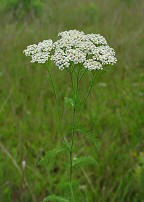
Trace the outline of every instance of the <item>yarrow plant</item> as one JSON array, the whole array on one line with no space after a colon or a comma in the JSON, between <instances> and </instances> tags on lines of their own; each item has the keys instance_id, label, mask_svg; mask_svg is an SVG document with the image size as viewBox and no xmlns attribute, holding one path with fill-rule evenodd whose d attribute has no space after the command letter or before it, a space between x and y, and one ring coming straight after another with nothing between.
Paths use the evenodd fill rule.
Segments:
<instances>
[{"instance_id":1,"label":"yarrow plant","mask_svg":"<svg viewBox=\"0 0 144 202\"><path fill-rule=\"evenodd\" d=\"M91 134L86 128L81 125L80 120L85 104L95 82L98 70L102 70L105 66L114 64L118 61L115 56L115 52L113 48L109 47L105 38L99 34L85 34L85 32L74 30L67 31L61 32L57 35L61 38L54 42L51 39L42 41L37 44L29 45L26 50L24 50L25 55L31 57L31 62L44 64L48 72L49 76L55 96L60 128L62 134L63 140L63 145L60 147L48 152L46 156L41 159L39 163L41 164L45 164L60 153L66 151L69 153L69 181L64 183L63 187L70 191L66 192L65 196L60 197L54 194L48 196L43 200L46 201L71 202L84 201L79 193L77 183L72 179L73 173L73 168L88 165L96 165L97 161L93 157L89 156L81 156L77 158L74 157L74 139L77 134L81 134L92 142L97 148L98 144L95 134ZM65 97L64 99L67 104L72 107L72 124L66 133L64 132L61 120L60 112L59 107L59 103L57 97L57 93L53 77L50 71L52 64L57 67L61 70L66 70L70 76L70 78L72 85L72 90L73 92L71 97ZM80 82L83 78L87 71L91 71L92 76L88 86L88 90L83 100L80 99Z\"/></svg>"}]
</instances>

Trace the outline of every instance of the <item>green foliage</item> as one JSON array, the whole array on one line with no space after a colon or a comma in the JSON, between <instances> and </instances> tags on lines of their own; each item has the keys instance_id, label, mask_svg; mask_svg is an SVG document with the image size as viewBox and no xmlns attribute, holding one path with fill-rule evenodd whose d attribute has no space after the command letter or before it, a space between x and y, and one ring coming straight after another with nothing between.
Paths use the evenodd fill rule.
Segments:
<instances>
[{"instance_id":1,"label":"green foliage","mask_svg":"<svg viewBox=\"0 0 144 202\"><path fill-rule=\"evenodd\" d=\"M76 183L71 183L69 184L70 190L71 195L70 193L71 196L71 202L80 202L80 200L78 186Z\"/></svg>"},{"instance_id":2,"label":"green foliage","mask_svg":"<svg viewBox=\"0 0 144 202\"><path fill-rule=\"evenodd\" d=\"M80 110L83 103L81 99L80 100L80 95L79 91L75 93L74 92L73 98L75 102L75 107L78 112L79 108Z\"/></svg>"},{"instance_id":3,"label":"green foliage","mask_svg":"<svg viewBox=\"0 0 144 202\"><path fill-rule=\"evenodd\" d=\"M32 17L34 17L38 15L39 14L40 14L42 7L42 2L39 0L20 0L22 1L16 0L10 0L4 1L6 0L1 0L0 5L0 11L6 12L10 12L12 15L15 21L16 18L17 20L20 19L24 18L29 16L29 18Z\"/></svg>"},{"instance_id":4,"label":"green foliage","mask_svg":"<svg viewBox=\"0 0 144 202\"><path fill-rule=\"evenodd\" d=\"M69 200L63 198L55 195L51 195L49 196L45 198L44 198L43 202L52 202L50 201L59 202L69 202Z\"/></svg>"},{"instance_id":5,"label":"green foliage","mask_svg":"<svg viewBox=\"0 0 144 202\"><path fill-rule=\"evenodd\" d=\"M75 101L71 98L65 97L64 100L66 104L73 108L75 107Z\"/></svg>"},{"instance_id":6,"label":"green foliage","mask_svg":"<svg viewBox=\"0 0 144 202\"><path fill-rule=\"evenodd\" d=\"M129 4L129 5L133 4L135 0L119 0L122 1L125 3Z\"/></svg>"},{"instance_id":7,"label":"green foliage","mask_svg":"<svg viewBox=\"0 0 144 202\"><path fill-rule=\"evenodd\" d=\"M64 145L60 147L52 150L47 153L39 162L39 165L45 165L45 164L49 163L50 160L54 158L59 154L62 152L66 151L67 149L66 145Z\"/></svg>"},{"instance_id":8,"label":"green foliage","mask_svg":"<svg viewBox=\"0 0 144 202\"><path fill-rule=\"evenodd\" d=\"M90 156L86 156L88 157L79 157L75 159L73 163L73 167L77 167L78 168L84 166L93 165L91 166L96 166L97 165L97 161L92 157Z\"/></svg>"},{"instance_id":9,"label":"green foliage","mask_svg":"<svg viewBox=\"0 0 144 202\"><path fill-rule=\"evenodd\" d=\"M137 190L139 190L143 196L144 198L144 192L143 194L144 186L144 153L141 153L137 155L136 158L137 163L134 169L134 174L133 176L135 181L137 185Z\"/></svg>"},{"instance_id":10,"label":"green foliage","mask_svg":"<svg viewBox=\"0 0 144 202\"><path fill-rule=\"evenodd\" d=\"M92 143L94 144L97 149L98 150L99 150L101 145L100 142L97 137L96 132L95 133L90 131L90 130L80 124L75 124L74 126L69 129L68 134L73 132L73 131L78 133L79 134L83 136Z\"/></svg>"},{"instance_id":11,"label":"green foliage","mask_svg":"<svg viewBox=\"0 0 144 202\"><path fill-rule=\"evenodd\" d=\"M99 18L101 13L100 14L100 10L97 4L97 2L91 2L86 6L84 3L82 7L83 9L83 13L85 13L84 17L84 21L86 25L87 24L91 21L95 22L96 24Z\"/></svg>"},{"instance_id":12,"label":"green foliage","mask_svg":"<svg viewBox=\"0 0 144 202\"><path fill-rule=\"evenodd\" d=\"M62 189L66 192L64 193L67 193L67 197L69 197L69 199L71 195L71 199L70 201L73 202L80 202L81 201L80 192L78 185L79 184L75 181L71 181L73 182L65 182L62 184L61 185Z\"/></svg>"},{"instance_id":13,"label":"green foliage","mask_svg":"<svg viewBox=\"0 0 144 202\"><path fill-rule=\"evenodd\" d=\"M67 97L65 97L64 100L67 105L73 109L74 107L76 110L80 109L81 105L82 105L82 101L80 99L79 93L77 92L75 92L72 97L73 98Z\"/></svg>"}]
</instances>

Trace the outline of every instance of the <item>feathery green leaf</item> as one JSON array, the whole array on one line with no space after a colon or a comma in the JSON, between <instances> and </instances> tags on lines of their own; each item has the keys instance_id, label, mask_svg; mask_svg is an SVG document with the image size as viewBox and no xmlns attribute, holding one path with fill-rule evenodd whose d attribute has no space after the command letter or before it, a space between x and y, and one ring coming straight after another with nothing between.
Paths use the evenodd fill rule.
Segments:
<instances>
[{"instance_id":1,"label":"feathery green leaf","mask_svg":"<svg viewBox=\"0 0 144 202\"><path fill-rule=\"evenodd\" d=\"M75 124L69 131L69 133L73 132L73 131L81 134L82 135L87 139L94 144L98 151L100 148L100 143L95 134L96 133L93 133L85 127L79 124Z\"/></svg>"},{"instance_id":2,"label":"feathery green leaf","mask_svg":"<svg viewBox=\"0 0 144 202\"><path fill-rule=\"evenodd\" d=\"M79 195L78 188L77 184L72 184L70 183L71 199L71 202L79 202Z\"/></svg>"},{"instance_id":3,"label":"feathery green leaf","mask_svg":"<svg viewBox=\"0 0 144 202\"><path fill-rule=\"evenodd\" d=\"M86 156L88 157L80 157L74 160L73 165L73 167L79 167L83 166L92 165L96 166L97 165L97 161L92 157L90 156Z\"/></svg>"},{"instance_id":4,"label":"feathery green leaf","mask_svg":"<svg viewBox=\"0 0 144 202\"><path fill-rule=\"evenodd\" d=\"M64 145L60 147L52 150L47 153L39 162L39 165L44 165L48 163L49 161L50 160L55 157L60 153L66 150L67 150L67 149L66 145Z\"/></svg>"},{"instance_id":5,"label":"feathery green leaf","mask_svg":"<svg viewBox=\"0 0 144 202\"><path fill-rule=\"evenodd\" d=\"M71 196L71 200L69 201L74 202L81 202L80 197L80 193L78 187L78 183L74 181L70 182L66 182L61 185L61 187L66 191L64 192L68 193L68 196Z\"/></svg>"}]
</instances>

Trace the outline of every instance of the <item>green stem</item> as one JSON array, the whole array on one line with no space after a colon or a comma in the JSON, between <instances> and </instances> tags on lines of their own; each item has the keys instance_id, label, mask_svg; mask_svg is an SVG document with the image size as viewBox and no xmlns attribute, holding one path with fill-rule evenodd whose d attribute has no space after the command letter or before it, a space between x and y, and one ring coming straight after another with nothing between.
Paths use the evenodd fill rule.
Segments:
<instances>
[{"instance_id":1,"label":"green stem","mask_svg":"<svg viewBox=\"0 0 144 202\"><path fill-rule=\"evenodd\" d=\"M54 82L52 76L50 72L49 67L46 67L47 71L48 71L49 75L53 90L55 98L56 105L58 117L60 128L63 139L63 140L65 143L68 148L67 144L68 144L66 140L64 135L61 121L60 114L59 106L58 101L57 94Z\"/></svg>"},{"instance_id":2,"label":"green stem","mask_svg":"<svg viewBox=\"0 0 144 202\"><path fill-rule=\"evenodd\" d=\"M98 73L98 70L93 76L92 80L90 81L89 88L83 103L82 105L78 119L78 122L81 116L85 105L88 97L89 97L91 91L94 85L96 78L96 77Z\"/></svg>"},{"instance_id":3,"label":"green stem","mask_svg":"<svg viewBox=\"0 0 144 202\"><path fill-rule=\"evenodd\" d=\"M82 79L87 70L86 67L79 79L79 81Z\"/></svg>"},{"instance_id":4,"label":"green stem","mask_svg":"<svg viewBox=\"0 0 144 202\"><path fill-rule=\"evenodd\" d=\"M72 166L73 161L72 160L73 156L73 152L74 138L74 129L72 132L72 136L70 150L69 149L70 161L70 184L72 180L73 167ZM73 127L75 123L75 114L76 110L74 107L73 116Z\"/></svg>"},{"instance_id":5,"label":"green stem","mask_svg":"<svg viewBox=\"0 0 144 202\"><path fill-rule=\"evenodd\" d=\"M71 143L69 151L70 168L69 179L70 177L70 185L72 181L73 167L73 151L74 141L74 137L75 133L73 129L72 134ZM70 74L72 85L74 93L75 95L75 92L77 97L77 93L79 88L79 75L80 71L79 69L78 74L75 75L77 76L76 83L76 90L75 90L73 82L73 78L72 75L73 71L69 72ZM76 114L76 107L75 105L73 110L72 125L74 129ZM71 192L70 198L70 202L71 202L72 194Z\"/></svg>"}]
</instances>

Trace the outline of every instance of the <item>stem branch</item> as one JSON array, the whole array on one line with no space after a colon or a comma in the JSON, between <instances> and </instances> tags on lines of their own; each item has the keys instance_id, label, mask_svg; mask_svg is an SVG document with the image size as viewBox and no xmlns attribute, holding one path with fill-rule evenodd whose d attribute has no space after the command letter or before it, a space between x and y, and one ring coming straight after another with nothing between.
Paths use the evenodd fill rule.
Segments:
<instances>
[{"instance_id":1,"label":"stem branch","mask_svg":"<svg viewBox=\"0 0 144 202\"><path fill-rule=\"evenodd\" d=\"M94 75L91 81L90 80L89 88L83 103L82 105L78 119L78 122L81 116L85 105L88 97L89 96L92 89L94 85L96 78L96 77L98 73L98 70Z\"/></svg>"},{"instance_id":2,"label":"stem branch","mask_svg":"<svg viewBox=\"0 0 144 202\"><path fill-rule=\"evenodd\" d=\"M68 148L67 144L68 144L66 140L64 135L61 121L60 114L59 106L58 101L57 94L54 82L52 76L50 72L49 67L46 67L47 71L48 71L49 75L53 90L55 98L56 105L58 117L60 128L63 139L63 140L65 143Z\"/></svg>"}]
</instances>

